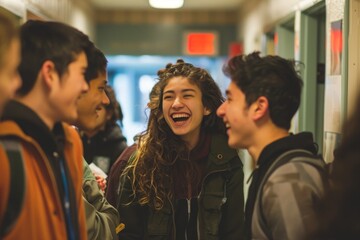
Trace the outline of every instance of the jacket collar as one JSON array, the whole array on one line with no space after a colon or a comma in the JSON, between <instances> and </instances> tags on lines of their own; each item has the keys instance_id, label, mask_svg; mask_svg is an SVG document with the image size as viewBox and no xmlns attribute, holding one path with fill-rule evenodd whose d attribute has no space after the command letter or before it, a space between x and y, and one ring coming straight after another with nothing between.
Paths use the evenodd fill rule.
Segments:
<instances>
[{"instance_id":1,"label":"jacket collar","mask_svg":"<svg viewBox=\"0 0 360 240\"><path fill-rule=\"evenodd\" d=\"M222 134L213 134L212 137L211 142L211 146L209 156L210 162L212 163L210 167L209 165L209 170L218 170L226 168L238 167L238 166L233 166L232 162L233 162L237 163L235 164L240 166L242 165L241 161L231 161L232 159L239 158L237 151L235 149L231 149L228 145L228 139L226 135Z\"/></svg>"},{"instance_id":2,"label":"jacket collar","mask_svg":"<svg viewBox=\"0 0 360 240\"><path fill-rule=\"evenodd\" d=\"M268 161L275 158L284 152L285 152L292 149L303 149L312 152L313 154L317 154L318 148L317 150L317 146L314 142L312 135L312 133L308 132L304 132L294 135L293 133L286 137L279 139L278 140L271 143L264 148L260 155L258 160L257 165L264 165Z\"/></svg>"},{"instance_id":3,"label":"jacket collar","mask_svg":"<svg viewBox=\"0 0 360 240\"><path fill-rule=\"evenodd\" d=\"M46 155L51 156L55 152L63 153L63 149L65 142L66 137L65 135L63 126L60 122L55 124L52 132L47 126L41 119L33 110L19 102L15 101L10 101L6 106L3 114L2 121L11 121L15 122L26 135L33 139L39 144L46 154ZM12 130L10 134L14 134Z\"/></svg>"}]
</instances>

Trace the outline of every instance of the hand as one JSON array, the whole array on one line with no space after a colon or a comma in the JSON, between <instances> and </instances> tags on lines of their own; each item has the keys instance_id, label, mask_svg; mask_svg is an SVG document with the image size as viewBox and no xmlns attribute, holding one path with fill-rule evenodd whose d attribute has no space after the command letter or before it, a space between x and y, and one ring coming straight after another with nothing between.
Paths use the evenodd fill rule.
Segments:
<instances>
[{"instance_id":1,"label":"hand","mask_svg":"<svg viewBox=\"0 0 360 240\"><path fill-rule=\"evenodd\" d=\"M105 191L107 182L105 178L101 177L100 175L94 174L95 176L95 178L98 184L99 188L103 191Z\"/></svg>"}]
</instances>

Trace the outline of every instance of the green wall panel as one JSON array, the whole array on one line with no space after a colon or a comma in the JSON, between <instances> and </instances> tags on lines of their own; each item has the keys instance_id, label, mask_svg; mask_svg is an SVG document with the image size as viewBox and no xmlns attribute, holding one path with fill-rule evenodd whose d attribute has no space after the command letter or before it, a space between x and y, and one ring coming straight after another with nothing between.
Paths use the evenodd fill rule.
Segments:
<instances>
[{"instance_id":1,"label":"green wall panel","mask_svg":"<svg viewBox=\"0 0 360 240\"><path fill-rule=\"evenodd\" d=\"M218 56L227 56L229 44L236 41L236 25L198 25L194 26L186 25L154 24L155 25L145 24L141 25L109 24L97 24L96 31L97 46L107 54L112 55L183 55L183 34L188 31L211 31L218 32L219 47Z\"/></svg>"}]
</instances>

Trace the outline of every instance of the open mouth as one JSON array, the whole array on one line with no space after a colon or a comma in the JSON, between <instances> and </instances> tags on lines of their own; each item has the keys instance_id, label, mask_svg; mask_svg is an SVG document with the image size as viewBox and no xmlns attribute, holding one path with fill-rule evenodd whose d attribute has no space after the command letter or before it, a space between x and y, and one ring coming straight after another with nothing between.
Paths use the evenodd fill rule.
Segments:
<instances>
[{"instance_id":1,"label":"open mouth","mask_svg":"<svg viewBox=\"0 0 360 240\"><path fill-rule=\"evenodd\" d=\"M104 108L100 106L96 108L95 111L95 112L97 116L100 114L98 113L104 110Z\"/></svg>"},{"instance_id":2,"label":"open mouth","mask_svg":"<svg viewBox=\"0 0 360 240\"><path fill-rule=\"evenodd\" d=\"M188 114L182 113L180 114L172 114L171 116L172 120L176 123L181 122L183 122L189 119L190 117L190 115Z\"/></svg>"}]
</instances>

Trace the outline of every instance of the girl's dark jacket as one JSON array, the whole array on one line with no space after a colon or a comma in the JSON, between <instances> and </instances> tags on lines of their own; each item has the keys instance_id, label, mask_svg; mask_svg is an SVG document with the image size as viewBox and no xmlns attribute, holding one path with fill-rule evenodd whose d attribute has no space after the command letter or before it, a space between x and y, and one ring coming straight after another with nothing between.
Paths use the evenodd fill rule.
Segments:
<instances>
[{"instance_id":1,"label":"girl's dark jacket","mask_svg":"<svg viewBox=\"0 0 360 240\"><path fill-rule=\"evenodd\" d=\"M198 239L202 240L207 239L211 240L216 239L226 240L227 239L242 239L243 235L244 211L243 180L244 177L242 163L236 151L228 147L226 135L213 135L211 139L211 145L207 160L206 172L198 199ZM140 206L136 199L133 201L131 184L129 178L123 176L120 181L120 195L117 207L120 217L120 222L125 224L125 229L118 234L119 238L123 240L136 239L175 239L176 227L174 221L174 209L175 201L168 200L163 208L157 211L147 206Z\"/></svg>"}]
</instances>

